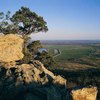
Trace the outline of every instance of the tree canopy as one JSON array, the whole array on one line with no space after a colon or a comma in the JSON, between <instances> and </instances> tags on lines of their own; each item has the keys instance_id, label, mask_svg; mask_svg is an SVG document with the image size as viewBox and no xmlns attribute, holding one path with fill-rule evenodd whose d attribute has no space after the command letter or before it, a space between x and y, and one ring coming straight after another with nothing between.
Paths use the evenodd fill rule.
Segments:
<instances>
[{"instance_id":1,"label":"tree canopy","mask_svg":"<svg viewBox=\"0 0 100 100\"><path fill-rule=\"evenodd\" d=\"M27 52L27 43L30 38L29 37L30 34L41 32L41 31L44 32L48 31L47 25L46 21L44 21L43 17L42 17L38 15L34 12L32 12L29 8L25 7L21 7L18 11L14 12L16 13L14 14L10 17L10 11L7 12L7 14L4 14L2 11L0 14L0 33L7 34L17 34L22 35L22 36L24 40L24 45L23 52Z\"/></svg>"},{"instance_id":2,"label":"tree canopy","mask_svg":"<svg viewBox=\"0 0 100 100\"><path fill-rule=\"evenodd\" d=\"M36 49L37 51L39 47L40 49L41 45L39 41L37 41L33 42L27 46L27 43L30 38L29 35L32 34L40 32L44 32L48 31L47 23L46 22L43 18L44 17L42 17L38 15L34 12L29 9L30 8L25 7L21 7L18 11L14 12L16 13L11 16L10 17L10 12L9 10L6 14L2 12L0 14L0 33L7 34L17 34L22 35L23 40L24 38L24 43L23 48L24 58L20 61L21 63L25 62L26 63L33 59L33 55L36 51Z\"/></svg>"},{"instance_id":3,"label":"tree canopy","mask_svg":"<svg viewBox=\"0 0 100 100\"><path fill-rule=\"evenodd\" d=\"M31 52L33 54L34 54L38 52L38 49L43 47L40 41L38 40L36 41L32 41L34 42L29 43L27 47L30 53Z\"/></svg>"},{"instance_id":4,"label":"tree canopy","mask_svg":"<svg viewBox=\"0 0 100 100\"><path fill-rule=\"evenodd\" d=\"M32 33L36 33L41 31L45 32L48 31L47 25L46 21L44 21L43 17L39 16L34 12L32 12L29 8L25 7L21 7L18 11L16 11L14 15L13 14L11 18L10 16L10 12L8 10L7 14L4 14L2 11L0 14L0 32L4 33L5 34L14 33L12 34L18 33L16 34L26 35L30 35Z\"/></svg>"}]
</instances>

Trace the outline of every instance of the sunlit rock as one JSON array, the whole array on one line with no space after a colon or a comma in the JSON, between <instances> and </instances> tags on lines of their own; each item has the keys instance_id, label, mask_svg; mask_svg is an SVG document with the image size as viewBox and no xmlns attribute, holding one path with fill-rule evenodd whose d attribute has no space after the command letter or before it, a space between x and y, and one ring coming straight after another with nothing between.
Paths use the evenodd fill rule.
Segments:
<instances>
[{"instance_id":1,"label":"sunlit rock","mask_svg":"<svg viewBox=\"0 0 100 100\"><path fill-rule=\"evenodd\" d=\"M59 85L66 86L66 83L68 81L59 75L54 77L56 78L53 80L53 82L54 84Z\"/></svg>"},{"instance_id":2,"label":"sunlit rock","mask_svg":"<svg viewBox=\"0 0 100 100\"><path fill-rule=\"evenodd\" d=\"M73 100L96 100L97 95L98 91L96 87L93 87L89 88L85 88L77 90L72 90L72 94Z\"/></svg>"},{"instance_id":3,"label":"sunlit rock","mask_svg":"<svg viewBox=\"0 0 100 100\"><path fill-rule=\"evenodd\" d=\"M0 35L0 62L7 62L16 61L22 59L24 55L23 56L22 49L23 39L16 35L12 34L7 34L9 35Z\"/></svg>"},{"instance_id":4,"label":"sunlit rock","mask_svg":"<svg viewBox=\"0 0 100 100\"><path fill-rule=\"evenodd\" d=\"M10 61L12 62L0 62L0 66L5 67L3 68L7 69L15 67L16 63L15 61Z\"/></svg>"}]
</instances>

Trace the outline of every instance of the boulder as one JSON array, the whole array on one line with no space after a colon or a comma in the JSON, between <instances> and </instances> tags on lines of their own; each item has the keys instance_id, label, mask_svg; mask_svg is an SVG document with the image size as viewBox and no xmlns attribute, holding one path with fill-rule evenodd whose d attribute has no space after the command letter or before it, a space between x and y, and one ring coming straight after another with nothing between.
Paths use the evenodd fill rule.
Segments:
<instances>
[{"instance_id":1,"label":"boulder","mask_svg":"<svg viewBox=\"0 0 100 100\"><path fill-rule=\"evenodd\" d=\"M96 100L97 94L98 92L96 87L93 87L89 88L85 88L77 90L72 90L72 94L73 100Z\"/></svg>"},{"instance_id":2,"label":"boulder","mask_svg":"<svg viewBox=\"0 0 100 100\"><path fill-rule=\"evenodd\" d=\"M23 39L17 35L11 34L7 34L9 35L0 35L0 62L7 62L16 61L22 59L24 55L23 55L22 51Z\"/></svg>"}]
</instances>

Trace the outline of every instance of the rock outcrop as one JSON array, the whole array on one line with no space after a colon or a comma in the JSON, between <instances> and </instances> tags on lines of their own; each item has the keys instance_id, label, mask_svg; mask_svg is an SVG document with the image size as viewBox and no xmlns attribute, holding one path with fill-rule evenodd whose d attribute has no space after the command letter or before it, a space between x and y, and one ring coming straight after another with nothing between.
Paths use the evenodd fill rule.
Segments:
<instances>
[{"instance_id":1,"label":"rock outcrop","mask_svg":"<svg viewBox=\"0 0 100 100\"><path fill-rule=\"evenodd\" d=\"M72 100L73 97L73 100L96 100L97 92L97 88L85 88L77 90L72 90L72 97L71 99L71 94L66 85L67 80L60 76L61 75L56 75L47 69L45 67L42 63L37 60L31 61L27 64L16 65L16 63L15 61L22 59L24 55L23 55L22 51L23 39L16 35L11 34L7 35L1 35L0 38L0 100Z\"/></svg>"},{"instance_id":2,"label":"rock outcrop","mask_svg":"<svg viewBox=\"0 0 100 100\"><path fill-rule=\"evenodd\" d=\"M5 67L3 68L8 69L13 67L17 64L16 63L15 61L10 61L12 62L0 62L0 66Z\"/></svg>"},{"instance_id":3,"label":"rock outcrop","mask_svg":"<svg viewBox=\"0 0 100 100\"><path fill-rule=\"evenodd\" d=\"M97 95L98 91L96 87L93 87L89 88L85 88L77 90L73 90L72 93L73 100L96 100Z\"/></svg>"},{"instance_id":4,"label":"rock outcrop","mask_svg":"<svg viewBox=\"0 0 100 100\"><path fill-rule=\"evenodd\" d=\"M55 75L50 71L45 68L42 63L36 60L32 62L30 63L32 64L25 64L13 66L9 69L9 66L8 68L10 72L9 71L10 75L8 76L10 76L12 72L11 70L14 69L14 73L13 73L16 77L17 75L16 80L16 85L21 84L19 83L24 83L28 84L32 83L36 83L36 85L43 85L49 82L52 84L54 84L64 86L66 85L66 79L65 79L59 75L57 76ZM7 70L7 67L6 68Z\"/></svg>"},{"instance_id":5,"label":"rock outcrop","mask_svg":"<svg viewBox=\"0 0 100 100\"><path fill-rule=\"evenodd\" d=\"M66 79L65 79L59 75L57 76L55 75L50 71L45 68L42 63L36 60L37 61L31 61L31 63L29 64L16 65L10 68L1 67L0 75L1 74L3 75L0 78L0 96L0 100L2 99L3 100L30 100L28 96L31 95L30 99L35 98L33 99L36 100L51 100L52 97L52 100L58 99L56 100L62 100L62 95L66 94L65 95L66 97L67 89L65 93L65 89ZM10 98L3 97L5 95ZM20 94L21 96L23 98L20 98ZM23 99L24 97L25 95L25 99ZM34 99L36 98L38 98L38 99ZM17 98L16 96L17 94ZM28 94L25 94L26 93Z\"/></svg>"},{"instance_id":6,"label":"rock outcrop","mask_svg":"<svg viewBox=\"0 0 100 100\"><path fill-rule=\"evenodd\" d=\"M66 79L65 79L59 75L58 76L53 74L53 73L45 68L42 63L36 60L37 61L32 61L28 64L16 65L10 68L1 67L0 74L1 78L0 76L0 100L30 100L30 97L33 100L34 97L34 100L96 100L97 94L97 89L96 87L92 88L86 88L75 90L71 90L73 91L70 93L68 90L66 86ZM72 93L72 97L74 99L71 99L71 94ZM3 96L6 95L6 97ZM10 98L5 98L8 97Z\"/></svg>"},{"instance_id":7,"label":"rock outcrop","mask_svg":"<svg viewBox=\"0 0 100 100\"><path fill-rule=\"evenodd\" d=\"M6 35L0 35L0 62L7 62L16 61L22 59L24 55L23 56L22 49L23 39L16 35L10 34Z\"/></svg>"}]
</instances>

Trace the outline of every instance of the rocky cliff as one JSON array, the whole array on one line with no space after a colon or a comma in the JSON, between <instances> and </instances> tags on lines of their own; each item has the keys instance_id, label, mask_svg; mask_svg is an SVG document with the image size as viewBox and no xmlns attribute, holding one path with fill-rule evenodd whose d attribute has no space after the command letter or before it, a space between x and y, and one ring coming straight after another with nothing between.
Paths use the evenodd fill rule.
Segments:
<instances>
[{"instance_id":1,"label":"rocky cliff","mask_svg":"<svg viewBox=\"0 0 100 100\"><path fill-rule=\"evenodd\" d=\"M23 41L19 36L10 34L11 35L1 36L0 37L0 100L96 100L97 92L97 88L93 87L94 88L86 88L75 90L72 89L70 90L67 89L67 84L66 86L67 80L60 76L61 75L56 75L50 71L46 69L44 65L40 62L36 60L32 61L31 61L27 64L16 65L15 61L22 59L23 55L22 51L22 47Z\"/></svg>"}]
</instances>

